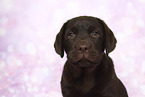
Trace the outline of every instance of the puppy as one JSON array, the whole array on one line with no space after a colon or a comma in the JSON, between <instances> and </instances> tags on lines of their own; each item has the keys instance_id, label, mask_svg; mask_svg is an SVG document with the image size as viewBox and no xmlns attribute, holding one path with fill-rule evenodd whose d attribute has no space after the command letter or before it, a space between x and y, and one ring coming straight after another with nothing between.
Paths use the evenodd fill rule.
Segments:
<instances>
[{"instance_id":1,"label":"puppy","mask_svg":"<svg viewBox=\"0 0 145 97\"><path fill-rule=\"evenodd\" d=\"M57 35L56 40L54 44L56 52L62 57L64 56L64 51L66 52L67 56L67 60L64 66L61 82L61 85L63 97L128 97L127 92L124 86L120 80L116 76L113 63L111 59L108 55L109 53L113 51L116 45L116 39L113 33L108 27L105 23L105 22L98 18L86 16L80 16L67 21L62 27L60 31Z\"/></svg>"}]
</instances>

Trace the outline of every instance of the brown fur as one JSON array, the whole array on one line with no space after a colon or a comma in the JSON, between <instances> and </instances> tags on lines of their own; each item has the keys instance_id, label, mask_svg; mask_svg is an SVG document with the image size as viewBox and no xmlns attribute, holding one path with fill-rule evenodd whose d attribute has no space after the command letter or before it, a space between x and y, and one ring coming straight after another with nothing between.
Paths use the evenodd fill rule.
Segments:
<instances>
[{"instance_id":1,"label":"brown fur","mask_svg":"<svg viewBox=\"0 0 145 97\"><path fill-rule=\"evenodd\" d=\"M81 16L81 17L74 18L66 22L61 29L56 38L55 45L55 49L58 54L62 57L63 57L65 51L67 55L68 59L65 64L64 67L62 76L61 85L63 97L128 97L127 92L124 86L120 80L116 76L113 63L111 59L108 55L109 53L113 51L116 45L116 39L113 33L105 23L105 22L97 18L85 16ZM103 53L105 49L106 53Z\"/></svg>"}]
</instances>

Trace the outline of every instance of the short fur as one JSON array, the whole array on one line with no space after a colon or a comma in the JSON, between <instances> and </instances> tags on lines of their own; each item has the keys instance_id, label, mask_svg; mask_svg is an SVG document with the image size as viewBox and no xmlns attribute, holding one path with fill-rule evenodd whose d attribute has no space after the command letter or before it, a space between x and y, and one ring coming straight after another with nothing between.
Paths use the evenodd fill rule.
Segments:
<instances>
[{"instance_id":1,"label":"short fur","mask_svg":"<svg viewBox=\"0 0 145 97\"><path fill-rule=\"evenodd\" d=\"M113 33L106 24L105 22L98 18L86 16L80 16L82 17L77 17L67 21L62 27L56 38L55 44L54 44L56 52L62 57L64 56L64 51L66 52L68 60L66 62L64 66L61 82L61 85L63 97L128 97L127 92L124 86L121 81L117 78L112 60L108 55L109 53L113 51L116 46L116 39ZM106 53L104 51L105 49Z\"/></svg>"}]
</instances>

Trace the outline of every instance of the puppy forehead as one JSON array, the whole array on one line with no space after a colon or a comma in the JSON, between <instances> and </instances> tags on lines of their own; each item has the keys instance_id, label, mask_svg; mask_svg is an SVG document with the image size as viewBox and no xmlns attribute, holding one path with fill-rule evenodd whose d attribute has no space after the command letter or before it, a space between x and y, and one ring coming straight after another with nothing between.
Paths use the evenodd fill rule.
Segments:
<instances>
[{"instance_id":1,"label":"puppy forehead","mask_svg":"<svg viewBox=\"0 0 145 97\"><path fill-rule=\"evenodd\" d=\"M88 28L89 26L93 26L100 27L101 29L101 25L96 18L88 17L79 17L77 18L71 19L68 24L67 27L68 28L75 27L73 26L78 27L83 27Z\"/></svg>"}]
</instances>

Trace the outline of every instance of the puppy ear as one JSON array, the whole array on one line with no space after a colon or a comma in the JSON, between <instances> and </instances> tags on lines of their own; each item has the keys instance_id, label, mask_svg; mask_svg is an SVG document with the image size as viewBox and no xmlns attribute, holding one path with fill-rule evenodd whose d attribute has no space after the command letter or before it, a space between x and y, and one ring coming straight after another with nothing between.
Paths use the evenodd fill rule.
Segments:
<instances>
[{"instance_id":1,"label":"puppy ear","mask_svg":"<svg viewBox=\"0 0 145 97\"><path fill-rule=\"evenodd\" d=\"M64 23L64 24L61 29L59 33L57 34L56 39L54 45L56 53L60 55L62 59L64 55L64 51L63 42L65 30L67 23L68 22Z\"/></svg>"},{"instance_id":2,"label":"puppy ear","mask_svg":"<svg viewBox=\"0 0 145 97\"><path fill-rule=\"evenodd\" d=\"M117 41L113 33L107 25L103 20L100 20L103 26L104 32L105 36L104 34L105 38L104 37L105 41L104 39L106 52L107 55L115 49Z\"/></svg>"}]
</instances>

